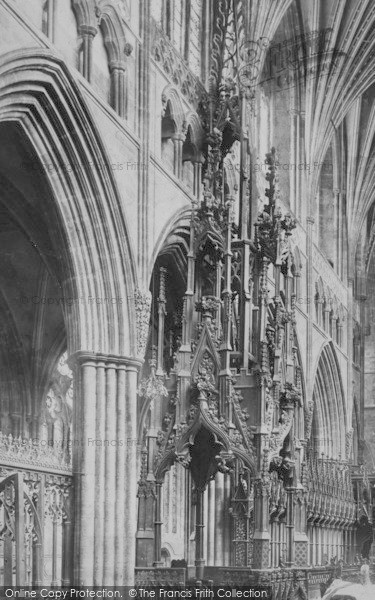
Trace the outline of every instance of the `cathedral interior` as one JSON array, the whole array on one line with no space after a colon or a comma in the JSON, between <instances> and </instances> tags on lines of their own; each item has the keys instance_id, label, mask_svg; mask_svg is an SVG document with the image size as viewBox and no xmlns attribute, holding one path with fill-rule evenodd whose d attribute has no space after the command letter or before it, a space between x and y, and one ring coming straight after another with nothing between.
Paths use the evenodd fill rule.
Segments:
<instances>
[{"instance_id":1,"label":"cathedral interior","mask_svg":"<svg viewBox=\"0 0 375 600\"><path fill-rule=\"evenodd\" d=\"M0 0L0 391L0 585L169 585L200 581L232 585L250 583L271 586L275 600L318 599L333 569L350 578L364 560L373 561L373 511L375 480L375 3L363 0Z\"/></svg>"}]
</instances>

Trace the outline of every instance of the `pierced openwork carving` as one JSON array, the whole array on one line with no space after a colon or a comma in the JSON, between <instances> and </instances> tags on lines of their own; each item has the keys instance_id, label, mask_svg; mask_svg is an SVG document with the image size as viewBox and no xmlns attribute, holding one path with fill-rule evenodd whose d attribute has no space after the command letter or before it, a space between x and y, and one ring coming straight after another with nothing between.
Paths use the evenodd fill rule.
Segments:
<instances>
[{"instance_id":1,"label":"pierced openwork carving","mask_svg":"<svg viewBox=\"0 0 375 600\"><path fill-rule=\"evenodd\" d=\"M196 109L200 102L204 101L207 95L203 85L200 81L189 69L183 60L161 28L152 20L151 35L151 54L154 59L161 67L173 84L177 86L190 104Z\"/></svg>"}]
</instances>

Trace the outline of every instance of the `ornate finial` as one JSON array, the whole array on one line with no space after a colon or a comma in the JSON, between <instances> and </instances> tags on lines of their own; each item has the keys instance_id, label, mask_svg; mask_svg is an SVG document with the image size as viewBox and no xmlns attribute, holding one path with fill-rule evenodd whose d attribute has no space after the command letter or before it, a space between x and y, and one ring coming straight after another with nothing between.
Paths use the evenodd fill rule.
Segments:
<instances>
[{"instance_id":1,"label":"ornate finial","mask_svg":"<svg viewBox=\"0 0 375 600\"><path fill-rule=\"evenodd\" d=\"M288 213L283 215L280 207L277 202L278 198L277 179L277 157L275 148L272 148L270 152L266 154L266 162L268 165L268 172L265 176L269 186L265 191L265 194L268 199L268 203L264 205L262 212L259 214L256 225L256 240L260 255L268 257L272 263L280 265L285 273L290 275L291 257L292 253L289 238L293 229L296 227L296 220Z\"/></svg>"},{"instance_id":2,"label":"ornate finial","mask_svg":"<svg viewBox=\"0 0 375 600\"><path fill-rule=\"evenodd\" d=\"M159 293L159 299L158 297L159 302L165 302L166 300L165 290L166 288L166 283L167 269L164 267L160 267L159 273L160 272Z\"/></svg>"}]
</instances>

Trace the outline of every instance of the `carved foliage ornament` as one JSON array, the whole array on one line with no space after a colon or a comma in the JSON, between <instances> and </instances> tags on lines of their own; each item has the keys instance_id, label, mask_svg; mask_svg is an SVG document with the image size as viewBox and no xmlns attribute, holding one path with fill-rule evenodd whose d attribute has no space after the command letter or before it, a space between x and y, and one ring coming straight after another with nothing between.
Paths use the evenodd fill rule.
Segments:
<instances>
[{"instance_id":1,"label":"carved foliage ornament","mask_svg":"<svg viewBox=\"0 0 375 600\"><path fill-rule=\"evenodd\" d=\"M143 292L139 289L136 289L134 295L136 319L137 333L137 354L140 358L144 356L146 349L148 334L149 323L152 297L150 292Z\"/></svg>"},{"instance_id":2,"label":"carved foliage ornament","mask_svg":"<svg viewBox=\"0 0 375 600\"><path fill-rule=\"evenodd\" d=\"M149 378L142 380L138 388L138 392L139 396L148 400L153 401L158 399L162 397L168 397L168 391L164 385L163 381L160 377L156 376L154 372L152 372Z\"/></svg>"},{"instance_id":3,"label":"carved foliage ornament","mask_svg":"<svg viewBox=\"0 0 375 600\"><path fill-rule=\"evenodd\" d=\"M275 148L272 148L270 153L265 154L269 172L265 175L270 187L265 191L268 198L268 203L258 217L256 225L257 234L256 239L260 255L269 259L273 264L280 265L285 275L290 276L293 257L290 241L290 236L292 231L296 226L296 221L289 213L283 215L278 204L279 191L278 187L277 166L277 158Z\"/></svg>"}]
</instances>

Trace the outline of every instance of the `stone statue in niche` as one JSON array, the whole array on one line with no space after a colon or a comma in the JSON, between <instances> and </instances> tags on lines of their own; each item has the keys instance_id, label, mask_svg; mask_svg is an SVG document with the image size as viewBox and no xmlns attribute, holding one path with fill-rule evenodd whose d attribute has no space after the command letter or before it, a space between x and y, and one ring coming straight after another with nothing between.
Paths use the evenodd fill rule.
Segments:
<instances>
[{"instance_id":1,"label":"stone statue in niche","mask_svg":"<svg viewBox=\"0 0 375 600\"><path fill-rule=\"evenodd\" d=\"M47 393L43 417L44 417L44 426L47 430L48 442L58 451L70 454L68 446L70 441L70 433L72 421L73 399L73 375L66 362L68 356L64 353L53 373L50 380L50 387Z\"/></svg>"}]
</instances>

